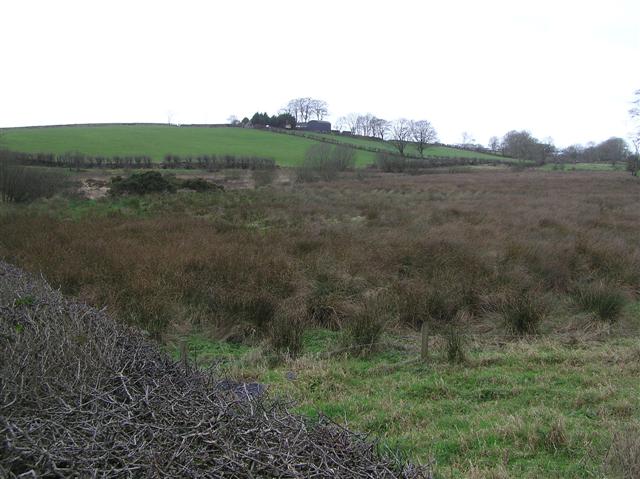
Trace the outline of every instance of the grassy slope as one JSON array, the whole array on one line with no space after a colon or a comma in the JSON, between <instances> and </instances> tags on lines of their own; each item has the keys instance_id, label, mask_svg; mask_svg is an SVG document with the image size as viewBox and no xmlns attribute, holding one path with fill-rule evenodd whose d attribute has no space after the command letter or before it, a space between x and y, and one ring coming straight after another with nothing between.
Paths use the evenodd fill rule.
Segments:
<instances>
[{"instance_id":1,"label":"grassy slope","mask_svg":"<svg viewBox=\"0 0 640 479\"><path fill-rule=\"evenodd\" d=\"M311 138L316 137L321 138L326 137L346 144L369 148L375 148L388 151L393 153L397 153L396 148L391 144L387 142L378 140L355 137L332 135L331 136L311 133L305 133L305 136ZM490 159L495 160L505 160L504 157L470 151L442 146L433 146L425 149L424 156L437 156ZM418 156L419 152L414 145L409 145L406 150L407 154Z\"/></svg>"},{"instance_id":2,"label":"grassy slope","mask_svg":"<svg viewBox=\"0 0 640 479\"><path fill-rule=\"evenodd\" d=\"M35 153L42 152L62 153L75 151L94 156L124 156L147 155L158 161L167 153L180 155L225 154L274 158L281 166L294 166L300 163L307 148L316 142L311 138L322 138L327 136L310 134L305 137L294 135L276 134L264 131L234 128L173 127L164 125L106 125L102 126L91 126L9 129L3 132L4 146L12 150ZM469 157L500 160L504 158L452 148L439 146L426 148L425 156ZM395 153L395 148L387 142L357 138L331 136L330 138L355 147L377 148ZM373 164L375 153L360 150L357 154L357 165ZM416 148L410 144L408 154L418 155Z\"/></svg>"},{"instance_id":3,"label":"grassy slope","mask_svg":"<svg viewBox=\"0 0 640 479\"><path fill-rule=\"evenodd\" d=\"M275 134L263 131L234 128L173 127L160 125L118 126L106 126L7 129L3 134L4 145L12 150L35 153L40 152L64 153L70 151L75 151L94 156L122 156L147 155L159 162L167 152L179 155L226 154L275 158L281 166L294 166L300 163L308 147L316 142L310 139ZM358 165L373 162L374 154L366 151L358 151L357 158Z\"/></svg>"}]
</instances>

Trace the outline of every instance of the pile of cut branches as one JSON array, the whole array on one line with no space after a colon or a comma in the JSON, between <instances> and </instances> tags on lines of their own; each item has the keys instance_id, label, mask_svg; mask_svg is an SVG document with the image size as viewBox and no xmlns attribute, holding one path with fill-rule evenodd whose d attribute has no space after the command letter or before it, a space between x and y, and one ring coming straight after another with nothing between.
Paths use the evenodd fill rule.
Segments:
<instances>
[{"instance_id":1,"label":"pile of cut branches","mask_svg":"<svg viewBox=\"0 0 640 479\"><path fill-rule=\"evenodd\" d=\"M290 477L408 478L427 477L428 472L382 452L376 445L324 418L312 421L289 412L284 402L261 395L255 396L238 394L237 389L219 387L220 381L213 375L174 361L140 333L114 322L104 312L65 298L47 284L0 260L0 477L223 477L227 478Z\"/></svg>"}]
</instances>

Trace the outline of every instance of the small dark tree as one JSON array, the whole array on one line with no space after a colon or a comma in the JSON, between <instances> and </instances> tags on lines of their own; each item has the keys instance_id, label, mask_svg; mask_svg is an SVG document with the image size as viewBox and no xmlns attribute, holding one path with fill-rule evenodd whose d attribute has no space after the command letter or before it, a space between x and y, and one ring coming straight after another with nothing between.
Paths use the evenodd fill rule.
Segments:
<instances>
[{"instance_id":1,"label":"small dark tree","mask_svg":"<svg viewBox=\"0 0 640 479\"><path fill-rule=\"evenodd\" d=\"M269 125L270 123L271 118L269 116L266 112L262 113L256 112L251 119L251 124L254 126L259 126L257 127Z\"/></svg>"},{"instance_id":2,"label":"small dark tree","mask_svg":"<svg viewBox=\"0 0 640 479\"><path fill-rule=\"evenodd\" d=\"M271 118L271 125L275 127L282 128L295 128L296 124L296 120L294 116L290 114L285 112Z\"/></svg>"}]
</instances>

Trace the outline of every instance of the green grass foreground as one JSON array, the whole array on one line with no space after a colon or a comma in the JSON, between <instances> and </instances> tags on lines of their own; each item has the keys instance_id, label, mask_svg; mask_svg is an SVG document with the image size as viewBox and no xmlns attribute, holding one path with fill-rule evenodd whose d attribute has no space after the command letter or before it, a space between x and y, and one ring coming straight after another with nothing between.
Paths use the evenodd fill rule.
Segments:
<instances>
[{"instance_id":1,"label":"green grass foreground","mask_svg":"<svg viewBox=\"0 0 640 479\"><path fill-rule=\"evenodd\" d=\"M350 428L368 432L388 446L425 463L432 462L437 478L460 477L576 478L593 477L618 477L609 470L606 460L614 435L636 421L640 410L640 345L636 340L582 341L573 337L542 338L512 342L484 340L469 345L467 362L451 366L436 343L427 362L418 361L419 336L386 337L383 349L367 358L322 357L339 343L340 332L316 330L305 333L305 354L300 358L272 368L259 350L205 339L201 336L192 336L188 342L191 358L206 366L215 359L224 371L249 381L259 381L269 385L272 394L294 398L300 412L312 416L322 413Z\"/></svg>"},{"instance_id":2,"label":"green grass foreground","mask_svg":"<svg viewBox=\"0 0 640 479\"><path fill-rule=\"evenodd\" d=\"M173 126L165 125L95 125L91 126L67 126L36 128L20 128L3 130L2 137L3 146L11 150L29 153L56 153L79 152L86 155L110 157L119 156L149 156L155 161L161 161L166 154L183 156L214 155L227 155L274 158L280 166L296 166L301 163L308 148L325 138L358 148L375 148L392 153L396 151L392 145L386 142L356 138L313 134L304 136L241 128ZM447 147L426 148L424 156L436 156L493 159L500 160L504 158ZM375 152L358 149L355 163L360 166L375 163ZM414 156L419 153L411 145L407 151Z\"/></svg>"}]
</instances>

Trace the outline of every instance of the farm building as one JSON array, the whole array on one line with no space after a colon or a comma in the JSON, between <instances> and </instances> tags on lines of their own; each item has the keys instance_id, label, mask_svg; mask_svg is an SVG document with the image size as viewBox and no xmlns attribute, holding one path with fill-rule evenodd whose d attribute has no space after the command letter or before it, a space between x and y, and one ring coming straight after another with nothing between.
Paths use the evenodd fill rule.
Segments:
<instances>
[{"instance_id":1,"label":"farm building","mask_svg":"<svg viewBox=\"0 0 640 479\"><path fill-rule=\"evenodd\" d=\"M312 120L306 123L306 130L316 132L325 133L329 133L331 130L331 123L327 121L316 120Z\"/></svg>"}]
</instances>

